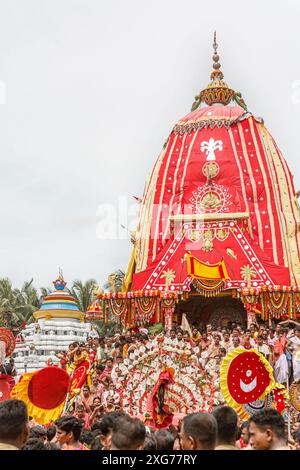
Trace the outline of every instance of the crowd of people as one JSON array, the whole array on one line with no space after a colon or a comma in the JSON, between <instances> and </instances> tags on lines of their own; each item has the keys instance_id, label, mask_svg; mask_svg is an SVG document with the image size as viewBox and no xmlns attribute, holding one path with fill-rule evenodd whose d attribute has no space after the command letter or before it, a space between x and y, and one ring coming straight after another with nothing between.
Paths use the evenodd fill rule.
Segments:
<instances>
[{"instance_id":1,"label":"crowd of people","mask_svg":"<svg viewBox=\"0 0 300 470\"><path fill-rule=\"evenodd\" d=\"M143 449L147 450L206 449L264 449L287 448L299 448L300 432L296 420L292 427L293 437L287 441L286 421L279 412L273 409L264 409L252 416L249 422L242 423L234 410L220 400L210 413L201 412L191 413L166 428L155 431L144 424L142 417L130 416L122 400L122 381L132 364L138 361L148 351L155 351L163 339L166 349L186 351L201 370L207 374L217 383L222 359L229 353L238 347L246 349L254 348L264 355L273 367L275 380L284 385L300 378L300 324L289 322L283 322L272 328L265 325L251 324L249 330L233 322L225 328L220 327L216 328L209 324L201 331L194 327L190 332L179 327L157 334L152 334L150 329L142 328L124 333L119 332L111 336L96 338L89 337L86 343L71 343L67 352L63 351L57 354L57 361L49 361L49 366L56 365L66 370L71 376L79 360L86 359L90 362L89 373L80 393L59 419L49 426L40 426L30 417L28 418L25 404L17 400L10 400L0 403L0 449L10 447L27 450L84 450Z\"/></svg>"},{"instance_id":2,"label":"crowd of people","mask_svg":"<svg viewBox=\"0 0 300 470\"><path fill-rule=\"evenodd\" d=\"M266 408L255 413L248 422L241 423L235 410L228 406L217 406L211 413L201 412L189 414L182 419L177 427L172 425L167 429L162 429L155 431L148 428L140 419L132 417L121 411L114 411L106 414L89 429L85 428L81 418L70 415L63 416L58 419L48 428L32 423L28 417L25 403L19 400L8 400L0 404L0 450L125 450L145 450L149 452L183 450L187 451L196 450L300 450L300 428L293 433L293 438L288 439L286 425L284 418L278 411L271 408Z\"/></svg>"},{"instance_id":3,"label":"crowd of people","mask_svg":"<svg viewBox=\"0 0 300 470\"><path fill-rule=\"evenodd\" d=\"M239 324L233 323L227 328L218 327L214 328L209 323L201 332L196 328L192 328L190 333L180 327L173 328L168 332L164 332L155 335L149 332L145 327L134 332L129 330L123 336L120 332L108 337L95 338L89 337L86 344L71 343L68 351L57 354L60 367L65 368L71 373L76 364L76 358L83 354L91 361L90 380L82 390L81 401L87 413L90 413L90 406L95 398L99 398L103 410L110 411L113 403L118 408L120 404L120 380L125 376L131 364L135 364L147 351L157 351L160 339L164 341L165 349L171 351L175 350L186 351L194 360L199 367L215 380L219 374L220 364L225 356L236 348L248 349L252 348L264 355L273 368L275 381L285 385L294 381L300 379L300 325L295 322L283 322L272 328L265 325L251 324L249 329L242 328Z\"/></svg>"}]
</instances>

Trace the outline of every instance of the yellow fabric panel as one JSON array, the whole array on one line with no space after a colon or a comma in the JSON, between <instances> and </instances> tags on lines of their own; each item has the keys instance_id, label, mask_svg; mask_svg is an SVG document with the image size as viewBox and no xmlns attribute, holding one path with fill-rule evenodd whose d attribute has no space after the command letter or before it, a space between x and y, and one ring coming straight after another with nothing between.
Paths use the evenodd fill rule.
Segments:
<instances>
[{"instance_id":1,"label":"yellow fabric panel","mask_svg":"<svg viewBox=\"0 0 300 470\"><path fill-rule=\"evenodd\" d=\"M275 170L273 170L278 178L279 184L276 190L278 195L279 200L283 204L281 209L277 200L278 211L283 222L284 220L285 228L282 239L286 245L288 250L288 258L287 260L291 276L291 285L300 285L300 272L299 268L300 260L298 254L297 243L300 244L299 230L298 226L300 218L299 210L295 203L293 184L291 180L290 174L283 156L277 151L272 138L269 133L263 125L258 125L257 127L262 140L266 156L269 162L273 162Z\"/></svg>"},{"instance_id":2,"label":"yellow fabric panel","mask_svg":"<svg viewBox=\"0 0 300 470\"><path fill-rule=\"evenodd\" d=\"M268 178L264 165L264 159L261 154L255 132L253 118L249 118L249 123L251 136L254 144L259 166L263 179L264 188L266 193L268 211L270 218L270 224L272 241L273 251L274 260L275 264L279 264L278 259L277 247L276 240L276 235L274 219L272 212L271 196ZM269 174L272 181L274 185L272 174L270 170L270 166L267 161L267 165L269 169ZM283 242L283 250L285 254L286 252L286 246ZM282 226L280 225L281 235L282 233ZM286 258L286 254L283 256Z\"/></svg>"},{"instance_id":3,"label":"yellow fabric panel","mask_svg":"<svg viewBox=\"0 0 300 470\"><path fill-rule=\"evenodd\" d=\"M122 283L122 292L126 292L130 291L131 286L133 277L134 272L135 274L136 263L135 259L136 251L136 247L134 246L128 266L127 271Z\"/></svg>"},{"instance_id":4,"label":"yellow fabric panel","mask_svg":"<svg viewBox=\"0 0 300 470\"><path fill-rule=\"evenodd\" d=\"M141 206L139 226L136 234L137 238L136 247L137 245L136 256L136 272L142 271L147 267L148 252L152 219L154 204L155 190L160 169L167 150L169 145L169 139L167 144L162 150L155 164L154 169L149 178L146 185Z\"/></svg>"},{"instance_id":5,"label":"yellow fabric panel","mask_svg":"<svg viewBox=\"0 0 300 470\"><path fill-rule=\"evenodd\" d=\"M188 253L187 258L188 274L193 277L197 278L208 279L222 279L224 280L229 278L226 266L224 260L218 263L211 265L205 263L199 260L195 257Z\"/></svg>"}]
</instances>

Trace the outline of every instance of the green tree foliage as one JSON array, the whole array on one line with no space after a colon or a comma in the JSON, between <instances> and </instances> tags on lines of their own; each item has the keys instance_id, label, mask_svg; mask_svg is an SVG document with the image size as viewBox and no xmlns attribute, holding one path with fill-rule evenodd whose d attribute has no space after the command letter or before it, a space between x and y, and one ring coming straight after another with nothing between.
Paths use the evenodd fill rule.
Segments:
<instances>
[{"instance_id":1,"label":"green tree foliage","mask_svg":"<svg viewBox=\"0 0 300 470\"><path fill-rule=\"evenodd\" d=\"M68 289L70 293L75 299L80 311L86 312L88 307L94 299L94 295L93 293L97 284L95 279L90 279L84 283L80 280L76 279L73 283L71 289Z\"/></svg>"},{"instance_id":2,"label":"green tree foliage","mask_svg":"<svg viewBox=\"0 0 300 470\"><path fill-rule=\"evenodd\" d=\"M19 327L24 323L30 323L34 321L33 313L39 309L44 297L50 294L54 290L48 288L42 287L38 289L33 285L33 279L25 282L21 288L14 288L11 281L7 278L0 278L0 326L7 327L13 329ZM74 297L80 311L86 312L88 307L95 299L94 291L97 287L97 283L95 279L90 279L85 282L77 279L72 282L72 287L65 289ZM108 289L112 292L122 291L122 282L126 273L120 269L108 276L107 282L104 286L104 289ZM116 329L120 328L113 320L111 312L108 312L109 320L107 324L102 321L93 321L100 335L105 335L113 333Z\"/></svg>"}]
</instances>

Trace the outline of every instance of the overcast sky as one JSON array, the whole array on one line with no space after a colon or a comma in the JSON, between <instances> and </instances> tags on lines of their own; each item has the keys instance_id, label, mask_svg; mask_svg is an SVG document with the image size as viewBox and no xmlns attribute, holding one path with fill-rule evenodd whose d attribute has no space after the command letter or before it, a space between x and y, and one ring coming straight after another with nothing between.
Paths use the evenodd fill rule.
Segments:
<instances>
[{"instance_id":1,"label":"overcast sky","mask_svg":"<svg viewBox=\"0 0 300 470\"><path fill-rule=\"evenodd\" d=\"M300 124L300 45L299 32L300 2L289 0L275 2L222 0L207 1L199 0L108 0L0 0L0 277L9 276L17 287L32 276L37 286L49 286L61 266L66 280L95 278L101 284L109 273L119 268L126 269L131 249L129 239L102 240L98 235L103 204L114 206L132 204L132 195L140 196L152 166L175 122L189 112L195 94L208 84L211 70L213 30L217 29L220 58L226 82L236 90L241 91L250 111L262 117L284 154L295 177L295 189L300 189L300 163L299 146ZM129 226L134 222L123 215L117 222Z\"/></svg>"}]
</instances>

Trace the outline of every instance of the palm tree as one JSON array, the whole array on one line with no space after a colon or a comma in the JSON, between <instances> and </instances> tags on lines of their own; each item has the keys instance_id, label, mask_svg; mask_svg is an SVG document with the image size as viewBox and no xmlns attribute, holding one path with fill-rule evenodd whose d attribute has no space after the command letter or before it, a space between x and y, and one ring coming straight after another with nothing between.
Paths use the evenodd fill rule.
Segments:
<instances>
[{"instance_id":1,"label":"palm tree","mask_svg":"<svg viewBox=\"0 0 300 470\"><path fill-rule=\"evenodd\" d=\"M108 321L110 322L106 323L102 320L93 320L92 322L96 329L100 337L110 336L118 331L119 331L119 327L117 323L113 321Z\"/></svg>"},{"instance_id":2,"label":"palm tree","mask_svg":"<svg viewBox=\"0 0 300 470\"><path fill-rule=\"evenodd\" d=\"M32 315L35 311L39 309L40 305L40 297L37 290L33 285L33 279L29 280L31 281L26 281L23 285L21 290L17 289L15 290L16 302L15 312L19 319L23 322L30 322L34 320Z\"/></svg>"},{"instance_id":3,"label":"palm tree","mask_svg":"<svg viewBox=\"0 0 300 470\"><path fill-rule=\"evenodd\" d=\"M120 269L119 269L113 273L109 275L106 283L104 283L104 289L109 289L111 293L112 292L120 292L122 289L122 285L125 275L126 275L124 271Z\"/></svg>"},{"instance_id":4,"label":"palm tree","mask_svg":"<svg viewBox=\"0 0 300 470\"><path fill-rule=\"evenodd\" d=\"M52 289L51 288L41 287L40 290L41 294L40 299L40 304L41 304L44 298L45 297L49 295L52 291Z\"/></svg>"},{"instance_id":5,"label":"palm tree","mask_svg":"<svg viewBox=\"0 0 300 470\"><path fill-rule=\"evenodd\" d=\"M14 327L18 321L18 317L15 315L16 301L16 293L15 289L13 289L11 281L7 278L2 278L0 281L0 322L1 326L6 327L12 329L13 325Z\"/></svg>"},{"instance_id":6,"label":"palm tree","mask_svg":"<svg viewBox=\"0 0 300 470\"><path fill-rule=\"evenodd\" d=\"M0 280L0 308L3 310L10 310L14 309L15 305L15 295L16 293L12 286L12 285L11 281L7 278L3 278L1 279Z\"/></svg>"},{"instance_id":7,"label":"palm tree","mask_svg":"<svg viewBox=\"0 0 300 470\"><path fill-rule=\"evenodd\" d=\"M78 279L73 282L71 289L67 289L72 296L74 297L79 308L81 312L86 312L88 307L94 299L94 295L93 293L97 284L96 279L89 279L84 283Z\"/></svg>"}]
</instances>

